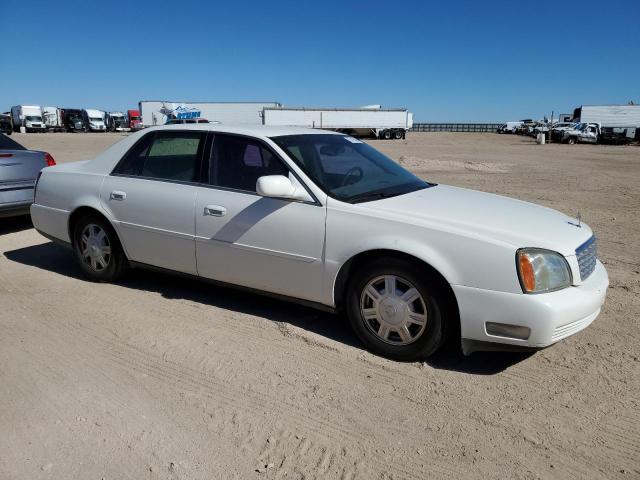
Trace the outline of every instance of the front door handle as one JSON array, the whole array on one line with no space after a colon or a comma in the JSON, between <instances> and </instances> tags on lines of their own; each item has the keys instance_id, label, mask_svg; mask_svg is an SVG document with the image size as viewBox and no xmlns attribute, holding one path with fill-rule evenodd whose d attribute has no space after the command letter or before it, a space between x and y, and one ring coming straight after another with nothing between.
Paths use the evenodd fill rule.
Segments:
<instances>
[{"instance_id":1,"label":"front door handle","mask_svg":"<svg viewBox=\"0 0 640 480\"><path fill-rule=\"evenodd\" d=\"M117 191L112 191L110 195L110 199L113 200L122 201L126 199L126 192L115 190Z\"/></svg>"},{"instance_id":2,"label":"front door handle","mask_svg":"<svg viewBox=\"0 0 640 480\"><path fill-rule=\"evenodd\" d=\"M204 207L204 215L207 216L212 216L221 217L226 215L227 210L225 207L217 205L208 205Z\"/></svg>"}]
</instances>

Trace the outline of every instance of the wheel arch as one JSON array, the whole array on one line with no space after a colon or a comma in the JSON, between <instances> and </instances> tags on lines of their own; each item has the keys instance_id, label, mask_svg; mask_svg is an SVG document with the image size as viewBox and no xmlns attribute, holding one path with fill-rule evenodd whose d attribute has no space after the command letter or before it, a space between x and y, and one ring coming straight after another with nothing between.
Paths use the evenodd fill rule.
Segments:
<instances>
[{"instance_id":1,"label":"wheel arch","mask_svg":"<svg viewBox=\"0 0 640 480\"><path fill-rule=\"evenodd\" d=\"M121 247L127 258L128 256L126 249L119 232L113 223L104 212L94 206L87 205L86 204L75 207L70 214L67 227L70 241L72 246L74 245L74 237L73 232L77 221L85 215L89 214L98 216L110 225L114 232Z\"/></svg>"},{"instance_id":2,"label":"wheel arch","mask_svg":"<svg viewBox=\"0 0 640 480\"><path fill-rule=\"evenodd\" d=\"M450 333L459 335L460 329L460 318L458 304L455 294L448 280L439 270L423 259L408 253L396 250L384 248L379 248L359 252L344 262L335 278L333 289L333 298L337 311L343 311L344 302L347 286L351 273L362 267L370 260L385 257L397 258L420 264L427 271L440 283L447 297L446 302L453 321L453 331Z\"/></svg>"}]
</instances>

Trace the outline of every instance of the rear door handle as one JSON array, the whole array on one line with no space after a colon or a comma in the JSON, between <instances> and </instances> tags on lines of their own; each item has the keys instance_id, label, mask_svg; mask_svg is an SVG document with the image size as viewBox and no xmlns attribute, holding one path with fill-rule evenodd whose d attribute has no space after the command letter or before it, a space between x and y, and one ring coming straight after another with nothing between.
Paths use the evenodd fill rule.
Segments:
<instances>
[{"instance_id":1,"label":"rear door handle","mask_svg":"<svg viewBox=\"0 0 640 480\"><path fill-rule=\"evenodd\" d=\"M221 217L226 215L227 211L225 207L217 205L208 205L204 207L204 215L207 216L212 216Z\"/></svg>"},{"instance_id":2,"label":"rear door handle","mask_svg":"<svg viewBox=\"0 0 640 480\"><path fill-rule=\"evenodd\" d=\"M113 200L122 201L126 199L126 192L120 191L112 191L110 195L110 199Z\"/></svg>"}]
</instances>

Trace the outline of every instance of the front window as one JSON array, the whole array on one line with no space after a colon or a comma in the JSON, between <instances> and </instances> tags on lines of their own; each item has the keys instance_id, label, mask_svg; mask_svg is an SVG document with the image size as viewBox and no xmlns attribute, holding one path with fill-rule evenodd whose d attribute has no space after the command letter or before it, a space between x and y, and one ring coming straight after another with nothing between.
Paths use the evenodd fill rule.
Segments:
<instances>
[{"instance_id":1,"label":"front window","mask_svg":"<svg viewBox=\"0 0 640 480\"><path fill-rule=\"evenodd\" d=\"M354 203L379 199L403 194L423 189L432 185L418 178L387 157L364 142L348 136L328 134L305 134L274 137L271 138L319 187L329 195L339 200Z\"/></svg>"},{"instance_id":2,"label":"front window","mask_svg":"<svg viewBox=\"0 0 640 480\"><path fill-rule=\"evenodd\" d=\"M216 134L211 154L209 178L211 185L250 192L255 192L257 179L262 176L273 175L288 175L288 170L282 162L269 150L261 143L246 137L220 134Z\"/></svg>"},{"instance_id":3,"label":"front window","mask_svg":"<svg viewBox=\"0 0 640 480\"><path fill-rule=\"evenodd\" d=\"M25 116L25 120L27 121L34 122L42 122L42 117L38 116Z\"/></svg>"}]
</instances>

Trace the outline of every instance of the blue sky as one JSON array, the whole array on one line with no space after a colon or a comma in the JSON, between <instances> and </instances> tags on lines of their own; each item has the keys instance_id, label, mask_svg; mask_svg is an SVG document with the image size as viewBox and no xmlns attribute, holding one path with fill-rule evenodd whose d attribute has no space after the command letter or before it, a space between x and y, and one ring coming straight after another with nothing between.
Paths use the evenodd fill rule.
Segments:
<instances>
[{"instance_id":1,"label":"blue sky","mask_svg":"<svg viewBox=\"0 0 640 480\"><path fill-rule=\"evenodd\" d=\"M0 84L0 112L20 103L120 110L136 107L138 100L251 101L278 101L286 105L344 107L380 104L386 107L408 107L419 121L503 121L568 112L580 104L627 103L630 99L640 103L640 1L523 2L519 1L361 1L174 1L26 1L0 0L0 30L3 38Z\"/></svg>"}]
</instances>

